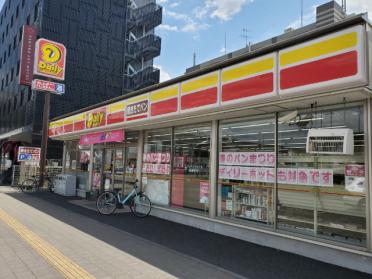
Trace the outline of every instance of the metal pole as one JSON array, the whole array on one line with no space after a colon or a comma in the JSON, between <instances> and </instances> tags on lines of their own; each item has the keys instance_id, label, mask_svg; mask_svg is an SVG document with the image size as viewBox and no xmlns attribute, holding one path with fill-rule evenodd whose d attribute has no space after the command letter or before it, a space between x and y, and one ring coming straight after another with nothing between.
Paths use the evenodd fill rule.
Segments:
<instances>
[{"instance_id":1,"label":"metal pole","mask_svg":"<svg viewBox=\"0 0 372 279\"><path fill-rule=\"evenodd\" d=\"M47 153L48 137L48 127L49 123L50 103L50 94L49 92L45 92L44 101L43 123L42 134L41 149L40 168L40 172L39 187L41 188L44 184L44 177L46 158Z\"/></svg>"}]
</instances>

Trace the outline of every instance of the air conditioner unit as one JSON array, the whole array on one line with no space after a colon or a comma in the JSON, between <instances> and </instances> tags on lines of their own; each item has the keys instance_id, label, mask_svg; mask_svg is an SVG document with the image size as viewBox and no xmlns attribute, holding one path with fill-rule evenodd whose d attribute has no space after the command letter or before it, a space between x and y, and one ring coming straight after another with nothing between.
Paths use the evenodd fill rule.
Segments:
<instances>
[{"instance_id":1,"label":"air conditioner unit","mask_svg":"<svg viewBox=\"0 0 372 279\"><path fill-rule=\"evenodd\" d=\"M326 129L320 128L318 129L309 129L307 139L306 152L314 154L339 154L354 155L354 137L352 129Z\"/></svg>"}]
</instances>

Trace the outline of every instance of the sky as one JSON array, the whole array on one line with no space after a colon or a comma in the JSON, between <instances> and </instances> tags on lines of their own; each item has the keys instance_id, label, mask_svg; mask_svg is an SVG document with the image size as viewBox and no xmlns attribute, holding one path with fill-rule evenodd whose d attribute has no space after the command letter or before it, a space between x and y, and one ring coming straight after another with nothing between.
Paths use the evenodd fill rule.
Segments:
<instances>
[{"instance_id":1,"label":"sky","mask_svg":"<svg viewBox=\"0 0 372 279\"><path fill-rule=\"evenodd\" d=\"M193 66L193 55L196 54L196 65L246 46L246 42L258 42L280 34L288 27L300 27L301 21L301 0L157 0L157 3L163 7L163 22L155 31L162 39L162 48L160 57L156 58L154 63L161 71L161 82L183 74L187 68ZM330 0L303 0L303 21L304 25L315 22L315 7ZM372 19L372 0L347 0L347 13L369 12L369 18ZM4 0L0 0L0 7L3 7ZM340 4L342 0L337 0Z\"/></svg>"},{"instance_id":2,"label":"sky","mask_svg":"<svg viewBox=\"0 0 372 279\"><path fill-rule=\"evenodd\" d=\"M160 57L156 58L154 63L161 71L161 82L183 74L187 68L193 66L193 54L196 53L196 65L230 52L237 50L246 46L246 41L256 43L280 34L288 27L298 28L301 24L301 0L157 0L158 5L163 6L163 23L156 30L156 34L162 38L162 47ZM303 21L304 25L315 22L315 7L330 0L303 0ZM347 0L347 13L369 12L369 18L372 19L372 0ZM225 47L225 36L226 38L226 50ZM341 0L336 1L341 4Z\"/></svg>"}]
</instances>

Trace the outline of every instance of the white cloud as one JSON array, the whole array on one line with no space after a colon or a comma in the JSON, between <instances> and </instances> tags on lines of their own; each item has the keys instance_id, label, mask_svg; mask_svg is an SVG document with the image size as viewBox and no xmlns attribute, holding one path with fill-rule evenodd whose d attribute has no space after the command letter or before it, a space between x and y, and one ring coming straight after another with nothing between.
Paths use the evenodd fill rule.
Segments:
<instances>
[{"instance_id":1,"label":"white cloud","mask_svg":"<svg viewBox=\"0 0 372 279\"><path fill-rule=\"evenodd\" d=\"M157 29L168 31L172 31L176 32L180 30L178 28L177 26L173 26L166 24L162 24L156 28L159 28Z\"/></svg>"},{"instance_id":2,"label":"white cloud","mask_svg":"<svg viewBox=\"0 0 372 279\"><path fill-rule=\"evenodd\" d=\"M369 13L369 17L372 18L372 1L370 0L348 0L347 3L346 7L347 9L347 13L362 13L367 12ZM341 1L339 0L339 4L341 4Z\"/></svg>"},{"instance_id":3,"label":"white cloud","mask_svg":"<svg viewBox=\"0 0 372 279\"><path fill-rule=\"evenodd\" d=\"M315 22L316 10L316 6L313 6L311 11L303 15L303 26L310 24L310 23ZM286 28L292 28L296 29L301 27L301 17L298 17L297 19L288 24Z\"/></svg>"},{"instance_id":4,"label":"white cloud","mask_svg":"<svg viewBox=\"0 0 372 279\"><path fill-rule=\"evenodd\" d=\"M172 8L175 8L180 5L180 2L174 2L168 5Z\"/></svg>"},{"instance_id":5,"label":"white cloud","mask_svg":"<svg viewBox=\"0 0 372 279\"><path fill-rule=\"evenodd\" d=\"M195 16L200 19L204 18L208 16L212 18L217 18L223 21L227 21L231 19L236 14L240 12L243 6L254 1L255 0L204 0L204 6L196 8L194 11Z\"/></svg>"},{"instance_id":6,"label":"white cloud","mask_svg":"<svg viewBox=\"0 0 372 279\"><path fill-rule=\"evenodd\" d=\"M168 0L157 0L158 5L159 4L163 4L168 2Z\"/></svg>"},{"instance_id":7,"label":"white cloud","mask_svg":"<svg viewBox=\"0 0 372 279\"><path fill-rule=\"evenodd\" d=\"M196 21L195 19L188 15L183 13L173 12L175 11L164 10L164 15L169 17L175 20L180 21L182 22L180 26L175 26L173 26L172 30L168 30L171 31L178 31L189 33L196 33L199 31L209 29L210 25L206 23ZM173 27L178 27L177 28L177 30L175 30L175 28ZM166 28L171 26L168 25Z\"/></svg>"},{"instance_id":8,"label":"white cloud","mask_svg":"<svg viewBox=\"0 0 372 279\"><path fill-rule=\"evenodd\" d=\"M163 82L171 79L171 75L166 71L165 70L161 65L154 65L154 67L158 68L160 71L160 82Z\"/></svg>"}]
</instances>

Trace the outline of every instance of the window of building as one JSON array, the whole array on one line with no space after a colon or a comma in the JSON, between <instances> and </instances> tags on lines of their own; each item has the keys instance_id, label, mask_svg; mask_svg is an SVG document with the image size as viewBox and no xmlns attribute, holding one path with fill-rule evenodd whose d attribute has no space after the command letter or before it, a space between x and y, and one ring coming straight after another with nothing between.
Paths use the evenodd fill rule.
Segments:
<instances>
[{"instance_id":1,"label":"window of building","mask_svg":"<svg viewBox=\"0 0 372 279\"><path fill-rule=\"evenodd\" d=\"M163 205L169 205L170 195L171 167L172 133L172 129L160 129L156 130L146 131L144 144L143 165L143 183L146 193L154 204Z\"/></svg>"},{"instance_id":2,"label":"window of building","mask_svg":"<svg viewBox=\"0 0 372 279\"><path fill-rule=\"evenodd\" d=\"M14 75L14 68L12 68L11 71L11 76L10 80L13 81Z\"/></svg>"},{"instance_id":3,"label":"window of building","mask_svg":"<svg viewBox=\"0 0 372 279\"><path fill-rule=\"evenodd\" d=\"M9 28L9 24L7 24L6 27L6 37L8 34Z\"/></svg>"},{"instance_id":4,"label":"window of building","mask_svg":"<svg viewBox=\"0 0 372 279\"><path fill-rule=\"evenodd\" d=\"M18 97L14 96L13 109L13 111L15 111L17 106L17 98Z\"/></svg>"},{"instance_id":5,"label":"window of building","mask_svg":"<svg viewBox=\"0 0 372 279\"><path fill-rule=\"evenodd\" d=\"M5 35L3 31L2 36L2 43L4 43Z\"/></svg>"},{"instance_id":6,"label":"window of building","mask_svg":"<svg viewBox=\"0 0 372 279\"><path fill-rule=\"evenodd\" d=\"M5 89L4 88L4 79L3 77L1 84L1 90Z\"/></svg>"},{"instance_id":7,"label":"window of building","mask_svg":"<svg viewBox=\"0 0 372 279\"><path fill-rule=\"evenodd\" d=\"M275 205L273 197L275 177L275 117L273 116L268 118L257 118L221 121L219 131L219 161L218 194L218 216L234 219L245 220L273 226L275 217L274 212Z\"/></svg>"},{"instance_id":8,"label":"window of building","mask_svg":"<svg viewBox=\"0 0 372 279\"><path fill-rule=\"evenodd\" d=\"M25 0L22 0L22 9L25 5Z\"/></svg>"},{"instance_id":9,"label":"window of building","mask_svg":"<svg viewBox=\"0 0 372 279\"><path fill-rule=\"evenodd\" d=\"M11 44L9 44L8 47L8 57L10 57L11 53Z\"/></svg>"},{"instance_id":10,"label":"window of building","mask_svg":"<svg viewBox=\"0 0 372 279\"><path fill-rule=\"evenodd\" d=\"M11 22L10 26L12 29L14 22L14 16L11 17Z\"/></svg>"},{"instance_id":11,"label":"window of building","mask_svg":"<svg viewBox=\"0 0 372 279\"><path fill-rule=\"evenodd\" d=\"M34 11L34 21L35 23L38 17L39 9L39 2L35 4Z\"/></svg>"},{"instance_id":12,"label":"window of building","mask_svg":"<svg viewBox=\"0 0 372 279\"><path fill-rule=\"evenodd\" d=\"M23 41L22 40L23 31L23 27L20 27L19 32L19 42Z\"/></svg>"},{"instance_id":13,"label":"window of building","mask_svg":"<svg viewBox=\"0 0 372 279\"><path fill-rule=\"evenodd\" d=\"M2 57L0 57L0 70L2 67Z\"/></svg>"},{"instance_id":14,"label":"window of building","mask_svg":"<svg viewBox=\"0 0 372 279\"><path fill-rule=\"evenodd\" d=\"M19 14L19 4L16 9L16 18L18 18Z\"/></svg>"},{"instance_id":15,"label":"window of building","mask_svg":"<svg viewBox=\"0 0 372 279\"><path fill-rule=\"evenodd\" d=\"M6 77L6 86L8 86L9 82L9 74L7 74Z\"/></svg>"},{"instance_id":16,"label":"window of building","mask_svg":"<svg viewBox=\"0 0 372 279\"><path fill-rule=\"evenodd\" d=\"M17 65L16 75L18 76L20 71L20 60L18 60Z\"/></svg>"},{"instance_id":17,"label":"window of building","mask_svg":"<svg viewBox=\"0 0 372 279\"><path fill-rule=\"evenodd\" d=\"M17 39L17 35L16 34L13 40L13 51L16 47Z\"/></svg>"},{"instance_id":18,"label":"window of building","mask_svg":"<svg viewBox=\"0 0 372 279\"><path fill-rule=\"evenodd\" d=\"M207 213L209 210L209 200L210 178L209 174L210 162L210 146L211 124L202 124L179 127L174 128L174 143L172 179L171 202L171 206L180 207L197 210Z\"/></svg>"},{"instance_id":19,"label":"window of building","mask_svg":"<svg viewBox=\"0 0 372 279\"><path fill-rule=\"evenodd\" d=\"M1 15L0 19L0 23L2 26L3 22L3 15Z\"/></svg>"},{"instance_id":20,"label":"window of building","mask_svg":"<svg viewBox=\"0 0 372 279\"><path fill-rule=\"evenodd\" d=\"M6 52L5 50L3 57L3 62L5 65L6 61Z\"/></svg>"},{"instance_id":21,"label":"window of building","mask_svg":"<svg viewBox=\"0 0 372 279\"><path fill-rule=\"evenodd\" d=\"M297 118L287 123L278 123L278 150L279 154L277 175L278 185L277 226L281 229L344 242L355 245L366 246L366 193L365 146L364 113L362 107L342 107L316 111L302 111ZM330 140L322 136L314 137L314 144L317 148L311 153L307 152L306 147L308 131L316 128L318 132L327 133L328 129L332 129L332 133L349 132L354 142L345 144L353 144L352 149L348 154L342 154L340 137L333 136Z\"/></svg>"},{"instance_id":22,"label":"window of building","mask_svg":"<svg viewBox=\"0 0 372 279\"><path fill-rule=\"evenodd\" d=\"M27 17L26 23L27 21L27 25L30 25L31 16L29 14Z\"/></svg>"}]
</instances>

